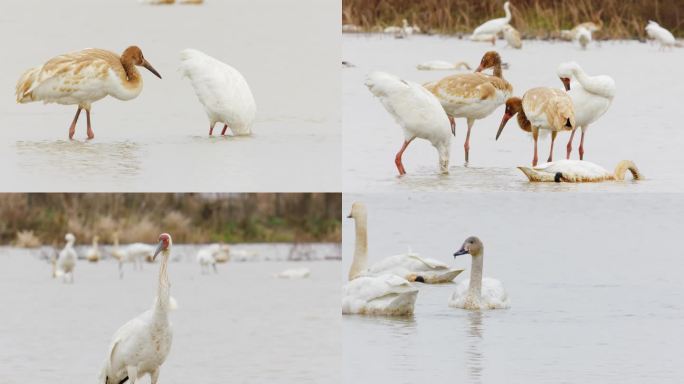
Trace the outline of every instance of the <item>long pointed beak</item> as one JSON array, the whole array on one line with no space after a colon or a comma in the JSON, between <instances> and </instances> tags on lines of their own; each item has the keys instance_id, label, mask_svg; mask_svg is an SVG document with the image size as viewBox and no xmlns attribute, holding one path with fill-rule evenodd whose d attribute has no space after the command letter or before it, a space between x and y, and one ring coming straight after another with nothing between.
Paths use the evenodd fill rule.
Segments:
<instances>
[{"instance_id":1,"label":"long pointed beak","mask_svg":"<svg viewBox=\"0 0 684 384\"><path fill-rule=\"evenodd\" d=\"M461 249L453 254L453 257L456 258L458 256L463 255L468 253L468 252L465 248L461 248Z\"/></svg>"},{"instance_id":2,"label":"long pointed beak","mask_svg":"<svg viewBox=\"0 0 684 384\"><path fill-rule=\"evenodd\" d=\"M160 241L156 249L154 254L153 255L152 260L154 261L159 253L162 251L163 247L163 243L164 242Z\"/></svg>"},{"instance_id":3,"label":"long pointed beak","mask_svg":"<svg viewBox=\"0 0 684 384\"><path fill-rule=\"evenodd\" d=\"M161 75L157 72L151 64L146 60L145 61L144 59L143 66L159 78L162 79Z\"/></svg>"},{"instance_id":4,"label":"long pointed beak","mask_svg":"<svg viewBox=\"0 0 684 384\"><path fill-rule=\"evenodd\" d=\"M496 139L497 141L504 128L509 119L513 116L506 113L505 113L503 117L497 132L496 137Z\"/></svg>"}]
</instances>

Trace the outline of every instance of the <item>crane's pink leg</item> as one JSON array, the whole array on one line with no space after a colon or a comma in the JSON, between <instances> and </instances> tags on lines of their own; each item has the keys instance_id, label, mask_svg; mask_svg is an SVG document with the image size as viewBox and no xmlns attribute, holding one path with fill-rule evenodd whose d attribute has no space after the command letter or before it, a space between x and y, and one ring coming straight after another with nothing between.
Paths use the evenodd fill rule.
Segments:
<instances>
[{"instance_id":1,"label":"crane's pink leg","mask_svg":"<svg viewBox=\"0 0 684 384\"><path fill-rule=\"evenodd\" d=\"M579 148L580 160L583 160L584 150L583 146L584 142L585 132L583 128L581 135L581 139Z\"/></svg>"},{"instance_id":2,"label":"crane's pink leg","mask_svg":"<svg viewBox=\"0 0 684 384\"><path fill-rule=\"evenodd\" d=\"M80 113L82 109L80 106L79 106L76 113L69 130L69 139L73 139L74 133L75 135L75 130Z\"/></svg>"},{"instance_id":3,"label":"crane's pink leg","mask_svg":"<svg viewBox=\"0 0 684 384\"><path fill-rule=\"evenodd\" d=\"M557 131L553 131L552 134L552 138L550 152L547 162L552 162L553 156L553 152L555 140L558 132Z\"/></svg>"},{"instance_id":4,"label":"crane's pink leg","mask_svg":"<svg viewBox=\"0 0 684 384\"><path fill-rule=\"evenodd\" d=\"M89 140L93 139L95 137L91 126L90 111L89 109L86 109L87 121L87 136Z\"/></svg>"},{"instance_id":5,"label":"crane's pink leg","mask_svg":"<svg viewBox=\"0 0 684 384\"><path fill-rule=\"evenodd\" d=\"M226 129L227 131L228 125L226 124L225 123L221 133L222 136L225 135Z\"/></svg>"},{"instance_id":6,"label":"crane's pink leg","mask_svg":"<svg viewBox=\"0 0 684 384\"><path fill-rule=\"evenodd\" d=\"M538 140L538 131L534 131L536 132L533 132L534 146L534 155L532 163L533 167L537 165L538 161L538 144L537 146Z\"/></svg>"},{"instance_id":7,"label":"crane's pink leg","mask_svg":"<svg viewBox=\"0 0 684 384\"><path fill-rule=\"evenodd\" d=\"M574 139L574 137L577 127L575 127L572 131L566 148L567 150L566 155L566 159L570 159L571 155L572 148L572 144Z\"/></svg>"},{"instance_id":8,"label":"crane's pink leg","mask_svg":"<svg viewBox=\"0 0 684 384\"><path fill-rule=\"evenodd\" d=\"M469 161L469 148L470 150L469 140L471 132L471 129L473 125L475 120L473 119L468 119L467 122L467 130L466 139L464 144L465 156L465 164L467 165Z\"/></svg>"},{"instance_id":9,"label":"crane's pink leg","mask_svg":"<svg viewBox=\"0 0 684 384\"><path fill-rule=\"evenodd\" d=\"M209 136L212 136L213 134L213 130L216 123L213 123L210 125Z\"/></svg>"},{"instance_id":10,"label":"crane's pink leg","mask_svg":"<svg viewBox=\"0 0 684 384\"><path fill-rule=\"evenodd\" d=\"M448 118L450 122L451 127L452 135L455 136L456 125L455 122L455 118L449 115L448 114Z\"/></svg>"},{"instance_id":11,"label":"crane's pink leg","mask_svg":"<svg viewBox=\"0 0 684 384\"><path fill-rule=\"evenodd\" d=\"M395 160L395 165L396 165L400 175L402 175L406 174L402 161L402 156L408 145L412 142L414 138L411 138L411 139L407 141L405 140L400 150L396 155Z\"/></svg>"}]
</instances>

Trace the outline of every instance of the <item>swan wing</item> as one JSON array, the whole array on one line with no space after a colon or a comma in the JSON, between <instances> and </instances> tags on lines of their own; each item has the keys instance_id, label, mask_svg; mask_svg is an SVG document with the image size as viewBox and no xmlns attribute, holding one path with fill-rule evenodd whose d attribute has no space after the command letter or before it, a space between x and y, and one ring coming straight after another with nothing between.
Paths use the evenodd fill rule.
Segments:
<instances>
[{"instance_id":1,"label":"swan wing","mask_svg":"<svg viewBox=\"0 0 684 384\"><path fill-rule=\"evenodd\" d=\"M359 277L347 283L343 289L342 308L342 312L346 314L368 314L391 315L405 315L413 313L414 304L417 296L418 290L414 287L406 280L398 276L389 274L377 276L367 276Z\"/></svg>"}]
</instances>

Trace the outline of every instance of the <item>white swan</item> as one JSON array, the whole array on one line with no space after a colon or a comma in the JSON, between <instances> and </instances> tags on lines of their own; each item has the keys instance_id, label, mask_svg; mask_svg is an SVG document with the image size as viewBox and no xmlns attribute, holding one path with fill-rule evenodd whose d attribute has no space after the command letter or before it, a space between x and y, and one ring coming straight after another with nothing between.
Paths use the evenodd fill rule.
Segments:
<instances>
[{"instance_id":1,"label":"white swan","mask_svg":"<svg viewBox=\"0 0 684 384\"><path fill-rule=\"evenodd\" d=\"M567 158L569 159L571 154L574 135L578 127L581 127L581 137L579 149L580 160L583 160L584 150L584 142L585 134L590 124L596 121L607 111L611 104L616 93L615 81L611 77L606 75L594 76L588 76L576 62L561 63L557 71L558 75L572 100L575 114L575 125L567 145Z\"/></svg>"},{"instance_id":2,"label":"white swan","mask_svg":"<svg viewBox=\"0 0 684 384\"><path fill-rule=\"evenodd\" d=\"M620 161L617 165L613 174L600 166L587 161L577 160L561 160L543 164L533 168L523 167L518 167L528 178L531 182L594 182L614 180L620 181L624 180L625 173L629 170L635 180L643 179L643 177L634 163L627 160Z\"/></svg>"},{"instance_id":3,"label":"white swan","mask_svg":"<svg viewBox=\"0 0 684 384\"><path fill-rule=\"evenodd\" d=\"M522 41L520 33L513 26L507 25L502 29L504 38L507 42L508 45L516 49L522 49Z\"/></svg>"},{"instance_id":4,"label":"white swan","mask_svg":"<svg viewBox=\"0 0 684 384\"><path fill-rule=\"evenodd\" d=\"M360 276L375 276L385 274L394 274L412 282L415 281L430 284L447 283L452 282L455 277L463 271L459 269L451 269L445 264L436 260L421 257L413 252L387 257L367 268L368 251L367 238L367 211L365 205L360 202L354 202L348 218L354 218L356 233L354 257L349 274L350 279Z\"/></svg>"},{"instance_id":5,"label":"white swan","mask_svg":"<svg viewBox=\"0 0 684 384\"><path fill-rule=\"evenodd\" d=\"M68 232L65 236L66 243L64 248L60 252L54 268L53 277L61 277L63 283L68 281L73 284L74 280L73 274L76 264L77 258L77 254L73 247L76 239L74 235Z\"/></svg>"},{"instance_id":6,"label":"white swan","mask_svg":"<svg viewBox=\"0 0 684 384\"><path fill-rule=\"evenodd\" d=\"M449 302L449 306L459 308L472 310L493 309L501 309L510 307L510 302L507 294L501 282L492 278L483 278L483 245L480 239L472 235L466 239L460 250L453 254L455 258L460 255L469 254L472 256L472 267L469 279L462 282L458 285Z\"/></svg>"},{"instance_id":7,"label":"white swan","mask_svg":"<svg viewBox=\"0 0 684 384\"><path fill-rule=\"evenodd\" d=\"M467 70L471 70L471 67L467 63L462 61L454 63L446 61L440 60L434 60L428 61L417 65L417 70L459 70L463 69Z\"/></svg>"},{"instance_id":8,"label":"white swan","mask_svg":"<svg viewBox=\"0 0 684 384\"><path fill-rule=\"evenodd\" d=\"M98 236L94 236L92 242L92 246L88 250L86 254L86 259L90 262L97 262L101 259L101 254L98 247L98 240L99 240Z\"/></svg>"},{"instance_id":9,"label":"white swan","mask_svg":"<svg viewBox=\"0 0 684 384\"><path fill-rule=\"evenodd\" d=\"M580 45L582 49L585 49L592 40L592 32L588 29L584 27L581 26L577 28L575 35L575 39Z\"/></svg>"},{"instance_id":10,"label":"white swan","mask_svg":"<svg viewBox=\"0 0 684 384\"><path fill-rule=\"evenodd\" d=\"M510 4L507 0L504 4L505 17L490 20L477 27L473 32L470 39L476 41L491 41L494 46L496 37L498 33L502 32L505 26L510 23L512 16L510 10Z\"/></svg>"},{"instance_id":11,"label":"white swan","mask_svg":"<svg viewBox=\"0 0 684 384\"><path fill-rule=\"evenodd\" d=\"M660 44L662 49L669 47L671 48L675 46L676 41L672 33L666 29L662 27L655 21L649 20L645 30L650 38L657 40Z\"/></svg>"},{"instance_id":12,"label":"white swan","mask_svg":"<svg viewBox=\"0 0 684 384\"><path fill-rule=\"evenodd\" d=\"M310 272L309 268L293 268L291 269L287 269L280 272L274 275L274 277L288 279L296 279L307 278L310 276Z\"/></svg>"},{"instance_id":13,"label":"white swan","mask_svg":"<svg viewBox=\"0 0 684 384\"><path fill-rule=\"evenodd\" d=\"M212 57L194 49L187 49L180 52L181 63L180 70L183 76L189 79L199 100L203 105L210 122L209 135L212 135L215 124L219 122L224 124L221 135L225 134L229 127L234 135L251 135L251 128L256 116L256 104L250 88L242 74L232 67Z\"/></svg>"},{"instance_id":14,"label":"white swan","mask_svg":"<svg viewBox=\"0 0 684 384\"><path fill-rule=\"evenodd\" d=\"M213 244L201 249L197 252L196 258L201 267L201 273L206 275L209 267L213 268L214 273L218 272L216 265L217 262L215 256L220 250L220 244Z\"/></svg>"},{"instance_id":15,"label":"white swan","mask_svg":"<svg viewBox=\"0 0 684 384\"><path fill-rule=\"evenodd\" d=\"M172 244L172 240L169 234L164 233L159 236L159 243L153 255L153 259L160 253L162 254L156 299L152 308L129 321L116 331L110 345L100 379L101 384L121 384L128 380L131 384L135 384L139 378L147 374L151 375L151 383L156 384L159 376L161 366L166 359L170 350L172 341L172 331L168 316L169 311L173 308L169 293L170 284L168 278L167 267Z\"/></svg>"},{"instance_id":16,"label":"white swan","mask_svg":"<svg viewBox=\"0 0 684 384\"><path fill-rule=\"evenodd\" d=\"M402 128L404 135L404 141L402 146L395 158L395 163L400 175L404 175L406 172L402 162L402 156L408 145L416 138L420 138L430 141L438 153L440 171L444 174L448 173L451 139L452 134L449 129L449 121L438 99L421 85L403 80L393 75L382 72L374 72L367 76L365 84L373 95L379 98L385 108Z\"/></svg>"}]
</instances>

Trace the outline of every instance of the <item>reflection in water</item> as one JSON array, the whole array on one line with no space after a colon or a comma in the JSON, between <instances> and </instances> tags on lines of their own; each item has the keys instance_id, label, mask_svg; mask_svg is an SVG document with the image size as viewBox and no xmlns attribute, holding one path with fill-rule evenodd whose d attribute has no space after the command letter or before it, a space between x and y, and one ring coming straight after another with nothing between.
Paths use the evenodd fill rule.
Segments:
<instances>
[{"instance_id":1,"label":"reflection in water","mask_svg":"<svg viewBox=\"0 0 684 384\"><path fill-rule=\"evenodd\" d=\"M139 145L129 141L104 143L100 142L68 141L61 140L59 141L18 141L16 145L19 159L20 169L30 172L38 172L42 174L53 174L68 175L75 178L81 179L85 176L134 176L140 172ZM63 172L66 168L70 172Z\"/></svg>"},{"instance_id":2,"label":"reflection in water","mask_svg":"<svg viewBox=\"0 0 684 384\"><path fill-rule=\"evenodd\" d=\"M481 347L481 341L483 334L482 320L483 316L482 311L469 311L468 316L469 323L468 334L468 344L466 350L466 364L469 378L471 383L476 383L478 384L482 382L483 360L483 355Z\"/></svg>"}]
</instances>

